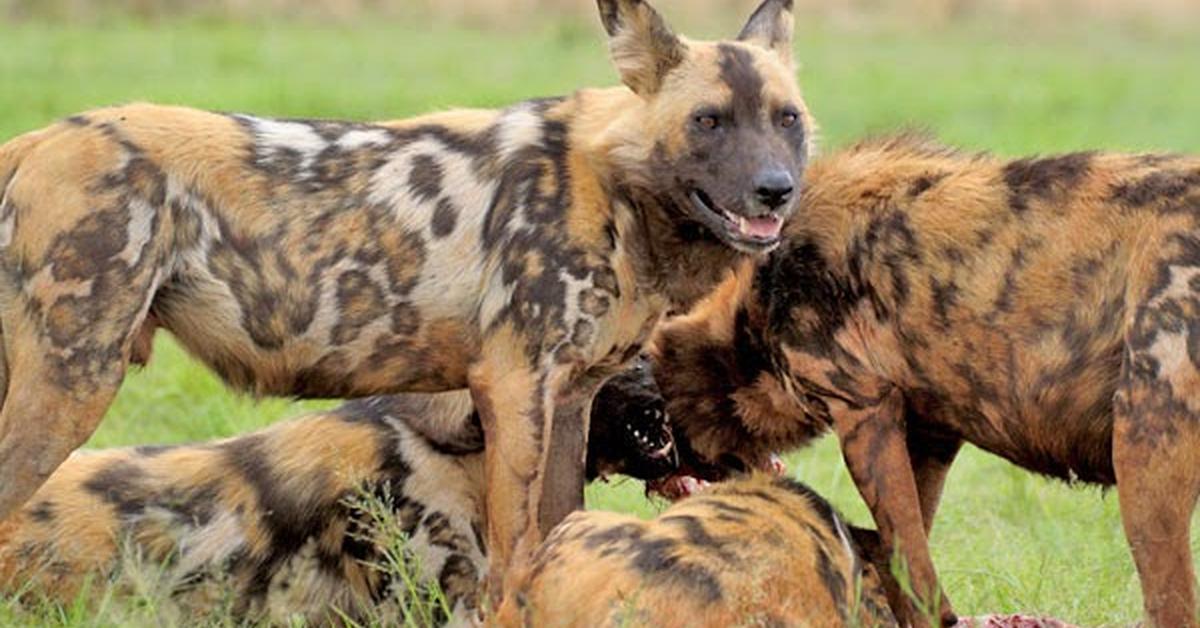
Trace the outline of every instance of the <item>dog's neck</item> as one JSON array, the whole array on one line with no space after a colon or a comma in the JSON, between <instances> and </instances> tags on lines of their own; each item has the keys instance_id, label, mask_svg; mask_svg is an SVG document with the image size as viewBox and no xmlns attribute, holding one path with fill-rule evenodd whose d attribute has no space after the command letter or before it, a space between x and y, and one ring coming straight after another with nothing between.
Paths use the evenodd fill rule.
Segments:
<instances>
[{"instance_id":1,"label":"dog's neck","mask_svg":"<svg viewBox=\"0 0 1200 628\"><path fill-rule=\"evenodd\" d=\"M675 311L687 311L725 279L745 260L746 256L723 244L702 225L687 220L683 213L673 202L643 190L626 190L621 195L616 212L629 212L629 223L635 226L626 234L621 234L628 244L639 277L656 291L666 296Z\"/></svg>"},{"instance_id":2,"label":"dog's neck","mask_svg":"<svg viewBox=\"0 0 1200 628\"><path fill-rule=\"evenodd\" d=\"M613 243L627 252L639 285L649 292L665 297L672 311L686 311L711 290L747 257L724 244L704 227L690 218L686 210L677 204L670 192L676 181L655 179L656 168L651 166L655 139L647 127L648 112L645 101L623 87L604 90L584 90L573 95L572 136L588 139L580 144L581 164L586 164L589 176L605 193L609 205L597 210L607 212L613 228Z\"/></svg>"}]
</instances>

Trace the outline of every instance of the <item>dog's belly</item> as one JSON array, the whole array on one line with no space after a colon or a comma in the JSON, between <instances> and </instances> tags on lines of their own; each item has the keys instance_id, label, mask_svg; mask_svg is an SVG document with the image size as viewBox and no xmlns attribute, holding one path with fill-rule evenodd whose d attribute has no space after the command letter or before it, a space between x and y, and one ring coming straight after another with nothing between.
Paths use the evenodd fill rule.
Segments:
<instances>
[{"instance_id":1,"label":"dog's belly","mask_svg":"<svg viewBox=\"0 0 1200 628\"><path fill-rule=\"evenodd\" d=\"M931 431L959 438L1026 469L1052 477L1072 481L1077 480L1108 485L1116 482L1111 459L1113 422L1110 404L1097 402L1088 410L1063 414L1043 414L1019 417L1015 413L998 416L977 407L956 405L927 391L915 391L908 393L915 411L908 419L922 424L918 433Z\"/></svg>"},{"instance_id":2,"label":"dog's belly","mask_svg":"<svg viewBox=\"0 0 1200 628\"><path fill-rule=\"evenodd\" d=\"M265 394L311 397L348 397L397 392L432 392L466 387L466 369L479 350L478 327L469 316L442 316L455 292L446 285L445 300L433 303L406 299L371 281L371 272L352 270L328 270L307 281L286 284L251 297L235 294L246 287L226 284L209 277L167 282L157 294L152 309L157 319L193 354L214 369L229 385ZM252 276L246 280L262 286L267 280Z\"/></svg>"},{"instance_id":3,"label":"dog's belly","mask_svg":"<svg viewBox=\"0 0 1200 628\"><path fill-rule=\"evenodd\" d=\"M964 440L1027 469L1058 478L1108 484L1115 482L1112 460L1113 399L1120 367L1119 352L1115 350L1100 351L1066 369L1058 358L1043 360L1046 356L1028 347L1012 347L1017 356L1024 350L1026 367L1014 371L1003 364L980 362L969 369L958 367L959 377L944 386L905 391L915 415L936 431L956 434ZM962 380L971 379L970 391L963 391Z\"/></svg>"},{"instance_id":4,"label":"dog's belly","mask_svg":"<svg viewBox=\"0 0 1200 628\"><path fill-rule=\"evenodd\" d=\"M210 215L221 221L221 231L187 241L187 224L177 227L182 234L171 272L154 297L151 312L194 354L212 367L231 385L260 393L320 397L344 397L408 391L438 391L465 387L467 367L479 349L478 313L485 288L485 253L480 243L482 211L462 212L453 228L432 228L426 205L418 202L392 208L364 205L337 206L317 198L279 198L280 210L268 219L242 207L192 208L204 223Z\"/></svg>"}]
</instances>

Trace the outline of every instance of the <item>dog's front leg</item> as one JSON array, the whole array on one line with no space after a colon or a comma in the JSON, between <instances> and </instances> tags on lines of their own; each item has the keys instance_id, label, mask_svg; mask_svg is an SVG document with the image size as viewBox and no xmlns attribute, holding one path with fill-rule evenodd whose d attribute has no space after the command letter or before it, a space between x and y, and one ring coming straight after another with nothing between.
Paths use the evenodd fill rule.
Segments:
<instances>
[{"instance_id":1,"label":"dog's front leg","mask_svg":"<svg viewBox=\"0 0 1200 628\"><path fill-rule=\"evenodd\" d=\"M571 512L582 508L586 478L587 437L589 432L591 402L600 385L592 379L575 378L557 388L552 421L543 454L541 497L538 511L538 543Z\"/></svg>"},{"instance_id":2,"label":"dog's front leg","mask_svg":"<svg viewBox=\"0 0 1200 628\"><path fill-rule=\"evenodd\" d=\"M835 427L847 466L860 493L872 513L888 555L898 554L906 563L913 592L923 604L924 611L912 600L905 600L903 607L894 609L902 625L929 626L932 618L927 613L938 612L942 626L952 626L956 621L948 602L940 590L930 555L913 468L908 454L903 420L904 402L902 393L893 387L877 399L855 404L840 400L830 404Z\"/></svg>"},{"instance_id":3,"label":"dog's front leg","mask_svg":"<svg viewBox=\"0 0 1200 628\"><path fill-rule=\"evenodd\" d=\"M530 365L520 351L491 350L484 361L472 368L470 385L485 433L485 508L489 570L487 586L490 608L500 611L505 579L522 572L545 532L572 510L582 506L587 425L586 405L591 395L579 395L568 387L572 369L565 364L542 371ZM493 619L504 625L504 611ZM582 403L572 402L578 396Z\"/></svg>"}]
</instances>

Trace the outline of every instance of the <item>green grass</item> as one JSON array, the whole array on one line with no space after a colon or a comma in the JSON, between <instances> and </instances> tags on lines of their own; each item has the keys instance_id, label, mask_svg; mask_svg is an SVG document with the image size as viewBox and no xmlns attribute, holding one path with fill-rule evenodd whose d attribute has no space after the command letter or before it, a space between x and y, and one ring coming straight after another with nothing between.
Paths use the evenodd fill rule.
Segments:
<instances>
[{"instance_id":1,"label":"green grass","mask_svg":"<svg viewBox=\"0 0 1200 628\"><path fill-rule=\"evenodd\" d=\"M149 26L117 22L92 27L2 26L0 33L0 139L89 107L140 99L269 114L367 119L396 117L453 105L489 106L614 81L597 28L567 24L505 34L412 23L329 28L295 25L234 26L201 22ZM1200 76L1193 64L1200 56L1200 38L1080 27L1063 33L968 26L954 30L920 32L898 29L841 30L802 24L796 41L803 85L828 147L900 126L926 127L952 143L1010 154L1085 148L1200 150ZM1139 618L1140 593L1121 530L1115 494L1045 481L986 454L968 450L953 469L932 541L936 562L958 612L1043 612L1088 625L1129 623ZM151 367L130 377L91 446L197 440L239 433L295 413L301 405L277 400L252 401L229 394L214 377L161 337ZM795 474L830 498L857 522L870 521L830 439L790 458ZM650 514L658 507L643 500L638 484L627 482L589 488L590 506ZM78 608L47 610L38 617L55 625L80 626L103 622Z\"/></svg>"}]
</instances>

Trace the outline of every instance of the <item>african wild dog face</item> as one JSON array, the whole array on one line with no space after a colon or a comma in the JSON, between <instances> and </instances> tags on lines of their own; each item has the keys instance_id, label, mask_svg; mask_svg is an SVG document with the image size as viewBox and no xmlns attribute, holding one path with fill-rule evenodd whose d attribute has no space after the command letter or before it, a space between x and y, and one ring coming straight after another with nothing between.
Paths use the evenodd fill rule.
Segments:
<instances>
[{"instance_id":1,"label":"african wild dog face","mask_svg":"<svg viewBox=\"0 0 1200 628\"><path fill-rule=\"evenodd\" d=\"M615 473L650 481L658 480L672 474L678 468L678 456L664 401L655 382L647 359L638 359L633 367L611 378L598 393L593 402L588 444L587 477L591 479Z\"/></svg>"},{"instance_id":2,"label":"african wild dog face","mask_svg":"<svg viewBox=\"0 0 1200 628\"><path fill-rule=\"evenodd\" d=\"M649 5L635 0L599 0L603 23L609 35L614 60L624 82L642 99L641 124L627 125L616 157L628 165L635 182L652 190L675 215L676 222L699 226L699 232L743 252L762 253L778 245L783 223L793 212L797 186L808 157L812 124L796 83L791 51L792 25L791 0L765 0L734 41L714 43L689 41L673 34Z\"/></svg>"}]
</instances>

